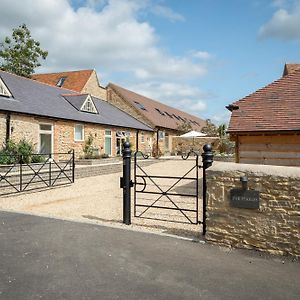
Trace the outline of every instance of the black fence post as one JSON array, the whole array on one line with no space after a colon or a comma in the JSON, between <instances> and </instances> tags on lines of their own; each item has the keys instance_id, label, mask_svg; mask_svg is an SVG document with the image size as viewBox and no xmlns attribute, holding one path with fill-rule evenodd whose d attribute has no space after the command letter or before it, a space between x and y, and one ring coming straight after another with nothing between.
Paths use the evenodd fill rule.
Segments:
<instances>
[{"instance_id":1,"label":"black fence post","mask_svg":"<svg viewBox=\"0 0 300 300\"><path fill-rule=\"evenodd\" d=\"M127 225L131 225L131 189L132 185L131 176L131 154L130 143L126 141L123 145L123 150L122 154L123 158L123 177L121 181L122 182L121 186L123 189L123 223Z\"/></svg>"},{"instance_id":2,"label":"black fence post","mask_svg":"<svg viewBox=\"0 0 300 300\"><path fill-rule=\"evenodd\" d=\"M22 159L23 161L22 155L18 157L20 166L20 191L21 193L23 186L22 188L23 183L22 185L23 181L23 176L22 172L23 174L22 169Z\"/></svg>"},{"instance_id":3,"label":"black fence post","mask_svg":"<svg viewBox=\"0 0 300 300\"><path fill-rule=\"evenodd\" d=\"M49 165L49 186L51 186L51 179L52 181L51 176L52 178L51 174L52 170L51 165L51 154L49 154L49 159L48 157Z\"/></svg>"},{"instance_id":4,"label":"black fence post","mask_svg":"<svg viewBox=\"0 0 300 300\"><path fill-rule=\"evenodd\" d=\"M202 156L203 170L203 235L207 234L206 233L206 215L207 197L207 192L206 173L206 169L210 167L212 165L213 161L213 157L212 146L209 144L205 144L203 147L203 151L204 151L201 156Z\"/></svg>"},{"instance_id":5,"label":"black fence post","mask_svg":"<svg viewBox=\"0 0 300 300\"><path fill-rule=\"evenodd\" d=\"M75 152L73 148L72 153L72 183L76 182L75 181Z\"/></svg>"}]
</instances>

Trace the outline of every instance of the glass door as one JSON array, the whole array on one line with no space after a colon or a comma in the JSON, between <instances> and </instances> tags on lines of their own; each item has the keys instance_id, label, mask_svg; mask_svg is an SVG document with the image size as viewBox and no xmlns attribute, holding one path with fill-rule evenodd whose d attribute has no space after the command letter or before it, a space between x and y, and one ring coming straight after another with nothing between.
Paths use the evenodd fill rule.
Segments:
<instances>
[{"instance_id":1,"label":"glass door","mask_svg":"<svg viewBox=\"0 0 300 300\"><path fill-rule=\"evenodd\" d=\"M39 141L39 153L44 154L50 154L53 152L52 135L53 134L52 129L52 125L48 124L40 124Z\"/></svg>"},{"instance_id":2,"label":"glass door","mask_svg":"<svg viewBox=\"0 0 300 300\"><path fill-rule=\"evenodd\" d=\"M112 154L112 141L111 130L105 130L105 154L109 155L110 157Z\"/></svg>"}]
</instances>

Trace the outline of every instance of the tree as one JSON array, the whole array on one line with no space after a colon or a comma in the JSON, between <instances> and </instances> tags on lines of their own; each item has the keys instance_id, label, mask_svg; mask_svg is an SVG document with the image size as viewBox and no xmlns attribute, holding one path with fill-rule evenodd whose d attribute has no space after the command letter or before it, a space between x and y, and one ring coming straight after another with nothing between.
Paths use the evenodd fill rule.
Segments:
<instances>
[{"instance_id":1,"label":"tree","mask_svg":"<svg viewBox=\"0 0 300 300\"><path fill-rule=\"evenodd\" d=\"M218 128L212 123L210 119L208 119L206 120L206 124L201 130L201 132L207 134L207 136L219 136L218 132Z\"/></svg>"},{"instance_id":2,"label":"tree","mask_svg":"<svg viewBox=\"0 0 300 300\"><path fill-rule=\"evenodd\" d=\"M0 67L2 70L10 72L21 76L28 77L33 74L36 67L40 66L39 58L46 59L48 52L41 49L40 47L40 43L32 38L30 31L25 24L18 26L18 28L13 28L12 37L5 37L4 41L0 45Z\"/></svg>"},{"instance_id":3,"label":"tree","mask_svg":"<svg viewBox=\"0 0 300 300\"><path fill-rule=\"evenodd\" d=\"M225 136L226 134L227 127L226 124L222 124L220 125L219 125L217 129L219 137L221 138Z\"/></svg>"},{"instance_id":4,"label":"tree","mask_svg":"<svg viewBox=\"0 0 300 300\"><path fill-rule=\"evenodd\" d=\"M180 135L181 135L188 132L192 130L192 127L190 123L185 121L183 122L177 126L176 130L177 130Z\"/></svg>"}]
</instances>

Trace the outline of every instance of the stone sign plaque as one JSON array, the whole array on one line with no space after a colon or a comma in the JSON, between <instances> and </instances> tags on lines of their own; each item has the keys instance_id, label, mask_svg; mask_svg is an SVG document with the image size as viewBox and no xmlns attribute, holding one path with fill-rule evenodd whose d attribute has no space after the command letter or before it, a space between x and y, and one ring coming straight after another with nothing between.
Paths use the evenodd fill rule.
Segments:
<instances>
[{"instance_id":1,"label":"stone sign plaque","mask_svg":"<svg viewBox=\"0 0 300 300\"><path fill-rule=\"evenodd\" d=\"M243 208L247 208L258 209L259 207L259 191L252 190L238 189L232 189L230 192L230 204L232 207Z\"/></svg>"}]
</instances>

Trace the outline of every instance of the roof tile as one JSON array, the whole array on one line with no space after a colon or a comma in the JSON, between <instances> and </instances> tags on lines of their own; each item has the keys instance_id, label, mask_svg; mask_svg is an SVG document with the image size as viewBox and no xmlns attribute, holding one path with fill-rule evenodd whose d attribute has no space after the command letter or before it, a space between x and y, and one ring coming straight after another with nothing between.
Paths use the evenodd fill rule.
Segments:
<instances>
[{"instance_id":1,"label":"roof tile","mask_svg":"<svg viewBox=\"0 0 300 300\"><path fill-rule=\"evenodd\" d=\"M239 132L264 131L300 131L300 68L297 68L286 75L263 88L233 103L234 106L238 106L240 108L232 110L232 113L228 130L230 133Z\"/></svg>"},{"instance_id":2,"label":"roof tile","mask_svg":"<svg viewBox=\"0 0 300 300\"><path fill-rule=\"evenodd\" d=\"M185 120L191 123L192 128L195 130L199 130L206 125L206 122L202 119L182 111L166 105L159 102L136 93L114 84L109 83L108 87L112 88L115 92L131 105L139 109L140 114L144 115L151 123L158 127L168 128L171 129L175 129ZM193 124L189 121L198 122Z\"/></svg>"},{"instance_id":3,"label":"roof tile","mask_svg":"<svg viewBox=\"0 0 300 300\"><path fill-rule=\"evenodd\" d=\"M54 73L38 74L34 74L32 75L32 79L55 86L57 86L57 84L60 78L65 77L66 77L65 81L63 83L62 87L66 89L69 89L74 91L81 92L85 85L89 79L93 71L92 69L88 70L84 70L65 72Z\"/></svg>"}]
</instances>

